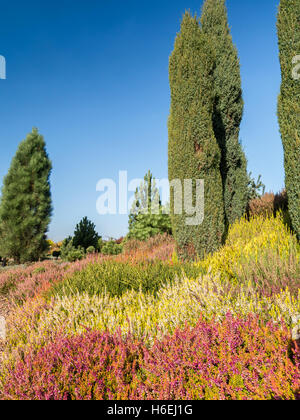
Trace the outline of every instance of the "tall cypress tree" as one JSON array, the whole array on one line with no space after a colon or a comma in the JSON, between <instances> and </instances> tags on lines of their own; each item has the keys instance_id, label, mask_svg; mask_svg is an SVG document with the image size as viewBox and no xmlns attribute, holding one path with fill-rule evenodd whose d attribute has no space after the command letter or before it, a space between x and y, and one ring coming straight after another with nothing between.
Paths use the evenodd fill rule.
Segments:
<instances>
[{"instance_id":1,"label":"tall cypress tree","mask_svg":"<svg viewBox=\"0 0 300 420\"><path fill-rule=\"evenodd\" d=\"M178 245L179 254L184 257L191 257L197 255L202 257L207 253L215 251L221 244L224 231L224 208L220 170L220 151L214 134L212 121L213 101L213 77L214 59L208 37L202 33L196 17L192 17L187 11L182 19L181 30L176 39L174 50L170 58L170 64L169 68L171 93L171 108L169 120L169 181L180 180L183 189L182 200L178 192L174 197L174 191L171 187L171 212L173 232ZM192 194L193 204L196 205L195 186L198 180L205 180L204 191L205 202L203 223L197 226L191 226L187 224L188 213L185 206L186 202L185 198L191 193L186 190L184 183L186 179L193 180L195 190ZM183 211L180 215L175 209L175 204L181 201Z\"/></svg>"},{"instance_id":2,"label":"tall cypress tree","mask_svg":"<svg viewBox=\"0 0 300 420\"><path fill-rule=\"evenodd\" d=\"M37 128L33 130L24 141L20 143L17 153L13 159L8 173L4 180L0 206L0 220L1 232L0 243L1 255L5 257L14 258L15 262L20 263L38 260L43 254L47 248L46 235L52 211L51 202L50 184L49 179L52 166L47 154L45 143L43 137L39 134Z\"/></svg>"},{"instance_id":3,"label":"tall cypress tree","mask_svg":"<svg viewBox=\"0 0 300 420\"><path fill-rule=\"evenodd\" d=\"M247 163L245 155L239 140L240 126L243 114L243 105L240 69L239 60L237 50L233 43L228 22L227 12L225 0L206 0L203 7L201 22L203 32L209 36L212 41L216 60L214 74L214 103L213 122L215 135L221 150L221 169L223 184L225 212L227 224L233 224L234 221L242 217L246 211L247 205L247 188L248 184Z\"/></svg>"},{"instance_id":4,"label":"tall cypress tree","mask_svg":"<svg viewBox=\"0 0 300 420\"><path fill-rule=\"evenodd\" d=\"M278 113L280 128L284 150L285 168L285 179L289 205L289 212L293 227L300 240L300 81L296 69L296 64L297 58L300 54L300 4L299 0L281 0L279 8L277 28L278 32L281 70L282 74L282 82L278 105Z\"/></svg>"}]
</instances>

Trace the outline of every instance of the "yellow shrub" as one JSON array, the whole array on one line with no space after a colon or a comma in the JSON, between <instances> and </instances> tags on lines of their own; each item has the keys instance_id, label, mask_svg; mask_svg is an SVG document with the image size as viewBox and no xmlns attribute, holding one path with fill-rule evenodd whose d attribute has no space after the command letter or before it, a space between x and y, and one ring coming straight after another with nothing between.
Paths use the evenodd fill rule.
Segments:
<instances>
[{"instance_id":1,"label":"yellow shrub","mask_svg":"<svg viewBox=\"0 0 300 420\"><path fill-rule=\"evenodd\" d=\"M38 299L34 303L30 302L15 312L8 322L8 354L16 348L22 349L30 344L36 347L42 346L59 331L69 335L81 333L87 329L116 331L120 330L124 334L130 333L140 337L145 336L150 343L156 338L160 338L169 333L173 333L176 328L188 325L195 326L201 316L208 319L222 320L228 313L244 316L251 314L258 314L264 323L270 320L277 322L282 320L293 329L300 319L300 291L297 299L291 296L288 290L282 292L270 298L258 296L254 288L250 285L237 287L216 277L205 276L196 280L184 279L176 284L163 287L156 298L151 295L133 291L127 292L120 297L112 297L108 295L98 296L90 296L86 294L79 294L75 296L56 297L48 304Z\"/></svg>"},{"instance_id":2,"label":"yellow shrub","mask_svg":"<svg viewBox=\"0 0 300 420\"><path fill-rule=\"evenodd\" d=\"M228 238L225 246L218 252L209 256L203 261L197 262L204 272L210 272L215 275L219 275L224 279L236 279L236 273L241 266L252 260L257 260L265 254L274 253L282 260L288 260L291 256L296 254L298 262L300 262L300 257L299 246L296 238L285 226L281 215L274 217L266 218L262 216L253 217L249 222L245 217L230 227Z\"/></svg>"}]
</instances>

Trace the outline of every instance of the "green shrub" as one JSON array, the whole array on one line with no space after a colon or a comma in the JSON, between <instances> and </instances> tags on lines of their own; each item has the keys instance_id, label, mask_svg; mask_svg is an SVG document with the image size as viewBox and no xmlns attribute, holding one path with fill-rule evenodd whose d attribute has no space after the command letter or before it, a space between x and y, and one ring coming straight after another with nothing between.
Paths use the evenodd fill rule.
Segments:
<instances>
[{"instance_id":1,"label":"green shrub","mask_svg":"<svg viewBox=\"0 0 300 420\"><path fill-rule=\"evenodd\" d=\"M164 233L171 234L172 230L170 216L162 213L157 215L149 214L139 214L132 217L132 223L130 227L130 231L128 237L130 239L135 239L141 241L145 241L152 237L159 235Z\"/></svg>"},{"instance_id":2,"label":"green shrub","mask_svg":"<svg viewBox=\"0 0 300 420\"><path fill-rule=\"evenodd\" d=\"M73 248L68 254L66 258L67 261L70 262L74 262L83 259L85 257L85 253L83 249L79 249Z\"/></svg>"},{"instance_id":3,"label":"green shrub","mask_svg":"<svg viewBox=\"0 0 300 420\"><path fill-rule=\"evenodd\" d=\"M159 261L143 261L135 264L131 264L127 262L119 262L110 260L99 263L91 263L84 269L79 272L75 272L72 276L66 279L62 282L54 286L49 295L73 295L79 293L87 293L91 296L96 295L100 295L106 292L113 296L120 296L128 290L132 290L139 291L140 289L145 293L156 294L162 286L173 282L178 278L182 277L182 273L190 277L197 277L200 272L200 269L189 263L173 265Z\"/></svg>"},{"instance_id":4,"label":"green shrub","mask_svg":"<svg viewBox=\"0 0 300 420\"><path fill-rule=\"evenodd\" d=\"M63 242L61 249L61 258L63 261L72 262L79 260L81 260L85 255L84 249L80 247L79 248L75 248L73 244L73 239L70 237L66 239Z\"/></svg>"},{"instance_id":5,"label":"green shrub","mask_svg":"<svg viewBox=\"0 0 300 420\"><path fill-rule=\"evenodd\" d=\"M122 253L123 249L123 245L122 244L118 244L113 240L111 240L107 242L102 246L101 253L104 255L118 255Z\"/></svg>"},{"instance_id":6,"label":"green shrub","mask_svg":"<svg viewBox=\"0 0 300 420\"><path fill-rule=\"evenodd\" d=\"M63 261L67 261L68 254L73 250L76 248L73 246L73 242L72 237L67 237L63 242L61 248L61 258Z\"/></svg>"},{"instance_id":7,"label":"green shrub","mask_svg":"<svg viewBox=\"0 0 300 420\"><path fill-rule=\"evenodd\" d=\"M87 248L86 253L89 254L94 254L96 251L95 247L91 246Z\"/></svg>"},{"instance_id":8,"label":"green shrub","mask_svg":"<svg viewBox=\"0 0 300 420\"><path fill-rule=\"evenodd\" d=\"M103 239L102 238L101 236L98 241L97 248L100 253L102 252L102 249L105 243Z\"/></svg>"}]
</instances>

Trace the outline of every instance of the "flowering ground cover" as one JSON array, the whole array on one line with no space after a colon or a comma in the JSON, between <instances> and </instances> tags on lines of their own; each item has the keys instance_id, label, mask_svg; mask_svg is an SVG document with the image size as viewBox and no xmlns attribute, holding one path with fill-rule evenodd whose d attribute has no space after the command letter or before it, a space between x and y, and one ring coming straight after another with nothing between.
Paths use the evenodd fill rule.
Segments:
<instances>
[{"instance_id":1,"label":"flowering ground cover","mask_svg":"<svg viewBox=\"0 0 300 420\"><path fill-rule=\"evenodd\" d=\"M131 400L140 399L181 400L190 399L300 399L300 352L291 348L288 354L290 339L287 328L268 323L263 327L255 317L235 318L229 315L221 322L200 320L195 327L176 330L172 336L167 336L161 341L156 341L149 349L143 341L129 335L124 339L119 333L113 334L106 332L91 331L77 336L67 337L60 335L36 352L31 349L14 363L6 367L5 378L1 391L4 398L13 399L99 399Z\"/></svg>"},{"instance_id":2,"label":"flowering ground cover","mask_svg":"<svg viewBox=\"0 0 300 420\"><path fill-rule=\"evenodd\" d=\"M122 255L115 257L90 256L85 260L70 264L44 263L0 274L0 289L3 296L16 304L7 321L7 336L0 375L0 398L24 399L300 399L300 356L297 341L300 337L300 249L296 237L288 230L280 216L267 218L258 216L250 220L243 219L230 228L227 243L220 251L200 261L183 263L175 256L173 240L166 238L154 239L144 244L131 243Z\"/></svg>"}]
</instances>

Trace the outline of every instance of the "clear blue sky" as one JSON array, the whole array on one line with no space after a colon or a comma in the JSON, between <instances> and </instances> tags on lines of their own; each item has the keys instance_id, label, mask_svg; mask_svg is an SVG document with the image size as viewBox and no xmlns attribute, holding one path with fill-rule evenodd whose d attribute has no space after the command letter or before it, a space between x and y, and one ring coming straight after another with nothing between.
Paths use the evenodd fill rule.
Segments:
<instances>
[{"instance_id":1,"label":"clear blue sky","mask_svg":"<svg viewBox=\"0 0 300 420\"><path fill-rule=\"evenodd\" d=\"M128 170L129 178L141 178L149 168L157 178L167 177L167 122L170 100L168 77L168 58L173 48L175 36L180 27L180 19L186 8L199 13L202 0L54 0L50 1L34 0L0 0L0 54L7 59L7 80L0 80L0 113L1 117L0 154L0 177L1 183L19 143L35 125L44 136L53 165L53 172L51 177L54 211L49 237L59 240L72 233L77 222L86 215L96 223L99 233L105 236L119 237L127 232L127 216L99 216L96 211L96 182L102 178L118 179L118 170ZM245 108L241 137L249 163L249 168L255 176L261 173L268 190L279 191L284 185L283 154L276 115L277 97L280 87L280 71L278 57L276 31L276 17L278 0L228 0L229 19L234 40L238 48L241 62Z\"/></svg>"}]
</instances>

